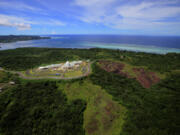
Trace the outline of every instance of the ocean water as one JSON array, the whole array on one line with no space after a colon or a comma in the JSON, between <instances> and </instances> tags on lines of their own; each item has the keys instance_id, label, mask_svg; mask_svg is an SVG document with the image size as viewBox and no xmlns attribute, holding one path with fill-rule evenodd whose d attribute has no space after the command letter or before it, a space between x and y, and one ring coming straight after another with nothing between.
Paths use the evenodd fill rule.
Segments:
<instances>
[{"instance_id":1,"label":"ocean water","mask_svg":"<svg viewBox=\"0 0 180 135\"><path fill-rule=\"evenodd\" d=\"M49 35L45 35L51 37L51 39L35 40L26 41L22 41L11 43L0 44L1 47L0 50L15 49L15 48L28 47L35 47L62 48L101 48L116 49L132 51L141 52L164 54L171 52L173 52L180 53L180 37L154 36L133 36L113 35L55 35L53 36Z\"/></svg>"}]
</instances>

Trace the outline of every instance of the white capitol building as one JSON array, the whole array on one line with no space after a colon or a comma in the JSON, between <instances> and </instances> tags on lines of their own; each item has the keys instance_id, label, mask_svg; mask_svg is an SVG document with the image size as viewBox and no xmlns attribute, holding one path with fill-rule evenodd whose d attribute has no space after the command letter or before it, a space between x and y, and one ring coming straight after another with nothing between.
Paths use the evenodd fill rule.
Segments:
<instances>
[{"instance_id":1,"label":"white capitol building","mask_svg":"<svg viewBox=\"0 0 180 135\"><path fill-rule=\"evenodd\" d=\"M53 68L59 68L63 69L72 68L75 66L79 66L82 62L83 61L73 61L71 62L67 61L66 63L62 64L54 64L42 67L37 68L39 69L39 70Z\"/></svg>"}]
</instances>

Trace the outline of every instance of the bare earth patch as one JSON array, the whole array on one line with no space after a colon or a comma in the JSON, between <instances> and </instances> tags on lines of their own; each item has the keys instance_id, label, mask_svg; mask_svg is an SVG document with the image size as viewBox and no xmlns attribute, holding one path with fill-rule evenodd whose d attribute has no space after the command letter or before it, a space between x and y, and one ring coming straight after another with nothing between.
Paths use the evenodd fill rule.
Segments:
<instances>
[{"instance_id":1,"label":"bare earth patch","mask_svg":"<svg viewBox=\"0 0 180 135\"><path fill-rule=\"evenodd\" d=\"M108 72L112 72L118 74L128 77L130 77L127 73L123 72L123 68L126 66L122 63L120 63L109 61L100 61L99 64L101 64L101 67Z\"/></svg>"},{"instance_id":2,"label":"bare earth patch","mask_svg":"<svg viewBox=\"0 0 180 135\"><path fill-rule=\"evenodd\" d=\"M149 88L154 84L158 83L160 80L160 78L156 76L157 75L153 72L148 72L146 71L142 68L133 68L133 71L136 73L137 77L136 78L141 85L145 88Z\"/></svg>"},{"instance_id":3,"label":"bare earth patch","mask_svg":"<svg viewBox=\"0 0 180 135\"><path fill-rule=\"evenodd\" d=\"M106 115L102 117L103 126L104 130L109 130L107 129L111 128L112 124L117 117L120 117L116 114L113 113L116 111L118 111L113 103L114 102L109 101L104 108L105 113Z\"/></svg>"},{"instance_id":4,"label":"bare earth patch","mask_svg":"<svg viewBox=\"0 0 180 135\"><path fill-rule=\"evenodd\" d=\"M154 84L158 83L160 80L160 78L153 72L146 71L142 68L132 68L132 72L134 72L136 76L135 77L136 80L145 88L149 88ZM125 64L116 62L109 61L105 61L103 60L99 62L99 63L104 70L108 72L112 72L126 77L129 78L134 78L127 73L128 72L123 72L124 67L125 69Z\"/></svg>"}]
</instances>

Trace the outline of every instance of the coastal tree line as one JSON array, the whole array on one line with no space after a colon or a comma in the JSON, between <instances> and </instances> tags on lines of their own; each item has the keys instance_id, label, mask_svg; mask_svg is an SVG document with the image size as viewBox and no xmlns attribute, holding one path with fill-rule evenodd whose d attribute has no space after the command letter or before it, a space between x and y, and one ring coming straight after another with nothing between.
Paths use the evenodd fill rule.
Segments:
<instances>
[{"instance_id":1,"label":"coastal tree line","mask_svg":"<svg viewBox=\"0 0 180 135\"><path fill-rule=\"evenodd\" d=\"M0 51L0 67L2 67L9 70L26 70L32 68L37 67L43 64L50 64L68 61L75 60L85 59L94 60L103 59L120 60L136 66L145 66L149 69L154 71L161 72L161 73L168 72L171 70L178 70L180 66L180 54L175 53L171 53L164 55L133 52L124 51L116 50L100 49L96 48L90 49L63 49L37 48L19 48L19 49Z\"/></svg>"}]
</instances>

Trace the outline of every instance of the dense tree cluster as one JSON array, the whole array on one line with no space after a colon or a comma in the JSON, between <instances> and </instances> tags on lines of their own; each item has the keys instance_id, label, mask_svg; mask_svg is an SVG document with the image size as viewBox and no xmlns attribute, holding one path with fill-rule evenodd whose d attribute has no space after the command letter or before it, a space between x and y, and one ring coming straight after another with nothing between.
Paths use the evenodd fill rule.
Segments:
<instances>
[{"instance_id":1,"label":"dense tree cluster","mask_svg":"<svg viewBox=\"0 0 180 135\"><path fill-rule=\"evenodd\" d=\"M10 81L14 81L15 83L19 83L20 81L19 80L19 76L16 74L12 74L8 72L0 71L0 83L8 83Z\"/></svg>"},{"instance_id":2,"label":"dense tree cluster","mask_svg":"<svg viewBox=\"0 0 180 135\"><path fill-rule=\"evenodd\" d=\"M0 94L0 133L7 135L47 135L84 135L83 122L83 113L86 107L86 103L81 100L76 100L71 102L67 102L67 98L62 92L57 90L56 83L54 82L30 82L26 84L21 84L14 88L6 91Z\"/></svg>"},{"instance_id":3,"label":"dense tree cluster","mask_svg":"<svg viewBox=\"0 0 180 135\"><path fill-rule=\"evenodd\" d=\"M149 69L163 73L163 72L167 72L171 70L175 70L180 68L180 54L172 53L170 53L165 55L149 54L150 55L143 54L135 56L131 62L130 63L137 66L145 66L149 68L147 69Z\"/></svg>"}]
</instances>

